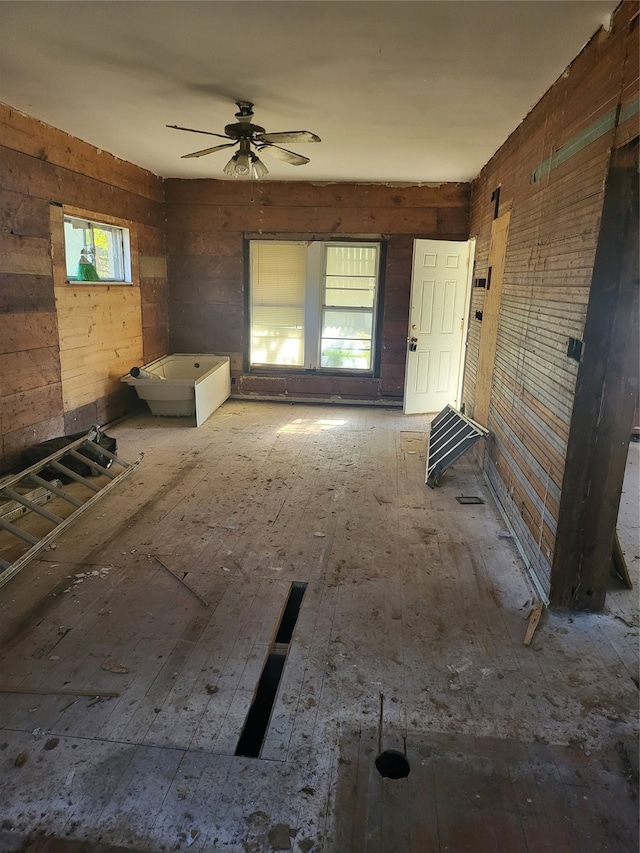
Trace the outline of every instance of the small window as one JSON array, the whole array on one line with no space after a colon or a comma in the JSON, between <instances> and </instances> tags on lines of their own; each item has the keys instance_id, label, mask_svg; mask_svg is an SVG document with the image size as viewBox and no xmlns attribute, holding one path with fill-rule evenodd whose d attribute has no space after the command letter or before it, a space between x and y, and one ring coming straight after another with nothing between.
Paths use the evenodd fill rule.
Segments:
<instances>
[{"instance_id":1,"label":"small window","mask_svg":"<svg viewBox=\"0 0 640 853\"><path fill-rule=\"evenodd\" d=\"M67 280L73 282L131 283L131 267L129 229L69 216L64 216L64 232Z\"/></svg>"}]
</instances>

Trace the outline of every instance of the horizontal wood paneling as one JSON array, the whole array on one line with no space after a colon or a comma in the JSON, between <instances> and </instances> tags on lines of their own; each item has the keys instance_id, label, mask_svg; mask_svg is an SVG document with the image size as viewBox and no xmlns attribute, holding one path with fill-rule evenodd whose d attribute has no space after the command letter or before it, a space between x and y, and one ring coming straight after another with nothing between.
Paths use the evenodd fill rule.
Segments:
<instances>
[{"instance_id":1,"label":"horizontal wood paneling","mask_svg":"<svg viewBox=\"0 0 640 853\"><path fill-rule=\"evenodd\" d=\"M198 303L171 301L169 305L171 352L214 352L218 354L235 355L242 361L244 310L241 304L236 305L219 303L213 305L209 304L204 306Z\"/></svg>"},{"instance_id":2,"label":"horizontal wood paneling","mask_svg":"<svg viewBox=\"0 0 640 853\"><path fill-rule=\"evenodd\" d=\"M167 303L157 302L141 302L142 329L158 327L168 324L168 307Z\"/></svg>"},{"instance_id":3,"label":"horizontal wood paneling","mask_svg":"<svg viewBox=\"0 0 640 853\"><path fill-rule=\"evenodd\" d=\"M45 416L43 420L36 422L31 421L25 428L19 428L10 424L6 433L0 433L0 449L4 470L21 465L21 451L25 448L53 437L65 434L64 417L60 414L50 417ZM59 399L52 401L61 408L61 393ZM60 389L59 383L56 388Z\"/></svg>"},{"instance_id":4,"label":"horizontal wood paneling","mask_svg":"<svg viewBox=\"0 0 640 853\"><path fill-rule=\"evenodd\" d=\"M34 387L11 394L3 395L0 413L0 430L3 434L20 430L27 430L34 422L34 412L61 412L61 385L59 381L47 384L42 384L38 387ZM45 418L40 418L36 423L41 422Z\"/></svg>"},{"instance_id":5,"label":"horizontal wood paneling","mask_svg":"<svg viewBox=\"0 0 640 853\"><path fill-rule=\"evenodd\" d=\"M80 175L85 175L110 186L128 190L133 186L139 196L161 203L163 199L162 179L128 162L109 155L85 142L70 136L64 132L24 114L4 104L0 104L0 135L6 147L29 155L33 158L62 167Z\"/></svg>"},{"instance_id":6,"label":"horizontal wood paneling","mask_svg":"<svg viewBox=\"0 0 640 853\"><path fill-rule=\"evenodd\" d=\"M147 363L167 353L169 333L168 283L166 278L141 278L140 285L143 342L144 346L144 362Z\"/></svg>"},{"instance_id":7,"label":"horizontal wood paneling","mask_svg":"<svg viewBox=\"0 0 640 853\"><path fill-rule=\"evenodd\" d=\"M166 257L162 256L151 256L140 253L139 258L139 273L140 277L166 279L167 275L167 268Z\"/></svg>"},{"instance_id":8,"label":"horizontal wood paneling","mask_svg":"<svg viewBox=\"0 0 640 853\"><path fill-rule=\"evenodd\" d=\"M380 389L379 380L354 377L342 377L319 375L291 375L277 377L242 374L237 380L233 393L267 397L272 396L290 396L296 398L318 398L327 399L331 398L351 400L372 400L378 397Z\"/></svg>"},{"instance_id":9,"label":"horizontal wood paneling","mask_svg":"<svg viewBox=\"0 0 640 853\"><path fill-rule=\"evenodd\" d=\"M0 104L0 335L0 410L2 419L0 472L20 463L20 450L25 446L63 433L70 423L83 423L90 407L92 424L123 413L127 394L115 384L114 372L130 368L129 355L137 361L142 358L142 331L140 325L140 295L144 294L146 318L144 350L152 358L168 352L166 257L162 179L8 107ZM137 245L144 278L140 279L141 289L135 288L137 304L137 331L125 345L123 329L97 306L90 337L86 317L84 332L74 326L67 314L59 337L54 282L60 285L65 281L62 207L80 208L96 218L124 220L131 231L133 261L138 264ZM64 381L67 393L64 403L59 351L61 341L64 348L71 347L71 360L82 364L83 380L67 366ZM114 341L119 349L119 361L114 354ZM71 420L65 424L65 409Z\"/></svg>"},{"instance_id":10,"label":"horizontal wood paneling","mask_svg":"<svg viewBox=\"0 0 640 853\"><path fill-rule=\"evenodd\" d=\"M20 313L55 312L55 304L50 273L45 275L37 275L25 273L5 273L0 275L0 312L5 314Z\"/></svg>"},{"instance_id":11,"label":"horizontal wood paneling","mask_svg":"<svg viewBox=\"0 0 640 853\"><path fill-rule=\"evenodd\" d=\"M0 314L0 354L23 352L29 350L44 347L58 347L58 339L57 322L55 313L36 313L24 312L17 314ZM0 383L5 377L0 376Z\"/></svg>"},{"instance_id":12,"label":"horizontal wood paneling","mask_svg":"<svg viewBox=\"0 0 640 853\"><path fill-rule=\"evenodd\" d=\"M19 235L23 237L49 238L48 220L49 216L48 209L48 201L42 198L28 197L23 194L0 189L0 233L6 235Z\"/></svg>"},{"instance_id":13,"label":"horizontal wood paneling","mask_svg":"<svg viewBox=\"0 0 640 853\"><path fill-rule=\"evenodd\" d=\"M49 238L31 237L18 234L0 234L0 274L22 274L52 276L52 265Z\"/></svg>"},{"instance_id":14,"label":"horizontal wood paneling","mask_svg":"<svg viewBox=\"0 0 640 853\"><path fill-rule=\"evenodd\" d=\"M436 233L438 226L438 208L402 208L322 207L314 205L304 209L310 231L336 236L341 235L383 233ZM209 205L193 205L175 204L171 222L178 222L180 228L201 230L205 217L212 231L261 231L265 229L282 234L301 230L301 208L294 206L275 206L267 208Z\"/></svg>"},{"instance_id":15,"label":"horizontal wood paneling","mask_svg":"<svg viewBox=\"0 0 640 853\"><path fill-rule=\"evenodd\" d=\"M395 187L387 184L362 184L340 183L320 184L276 182L269 181L257 183L221 181L199 179L186 181L167 180L165 188L166 204L234 206L262 208L271 207L326 207L332 209L344 207L361 208L392 208L417 207L466 209L469 201L470 186L463 183L446 183L438 185L410 186Z\"/></svg>"},{"instance_id":16,"label":"horizontal wood paneling","mask_svg":"<svg viewBox=\"0 0 640 853\"><path fill-rule=\"evenodd\" d=\"M627 3L618 8L611 31L598 33L490 161L472 185L470 234L477 238L474 277L486 277L493 208L491 193L500 186L500 212L511 209L511 216L489 414L490 439L485 466L523 540L532 563L538 564L543 583L548 589L578 367L578 363L566 356L569 337L582 339L602 213L604 186L612 150L617 143L615 127L533 183L530 178L539 164L619 103L623 89L630 98L629 66L624 57L638 54L629 29L629 8L638 4ZM473 288L463 398L467 412L473 416L481 323L474 315L483 308L486 290ZM637 92L637 61L633 75Z\"/></svg>"},{"instance_id":17,"label":"horizontal wood paneling","mask_svg":"<svg viewBox=\"0 0 640 853\"><path fill-rule=\"evenodd\" d=\"M58 348L57 343L55 346L32 348L21 351L4 353L0 353L0 393L1 397L35 389L47 385L59 383L60 379L60 372Z\"/></svg>"},{"instance_id":18,"label":"horizontal wood paneling","mask_svg":"<svg viewBox=\"0 0 640 853\"><path fill-rule=\"evenodd\" d=\"M93 425L103 425L122 416L126 412L130 412L142 406L133 388L123 385L122 387L92 402L64 413L64 430L66 435L86 431Z\"/></svg>"},{"instance_id":19,"label":"horizontal wood paneling","mask_svg":"<svg viewBox=\"0 0 640 853\"><path fill-rule=\"evenodd\" d=\"M150 326L143 326L143 340L144 354L143 359L145 364L166 354L168 349L169 331L168 320L165 324Z\"/></svg>"},{"instance_id":20,"label":"horizontal wood paneling","mask_svg":"<svg viewBox=\"0 0 640 853\"><path fill-rule=\"evenodd\" d=\"M170 287L171 351L211 351L230 355L236 392L263 395L343 396L361 399L399 398L403 395L413 238L467 239L469 186L459 184L417 187L394 187L381 185L278 183L248 184L240 182L167 180L166 185ZM285 377L246 376L242 372L244 337L244 238L321 239L343 236L384 240L386 247L385 289L382 309L381 369L377 379L297 375Z\"/></svg>"},{"instance_id":21,"label":"horizontal wood paneling","mask_svg":"<svg viewBox=\"0 0 640 853\"><path fill-rule=\"evenodd\" d=\"M64 411L68 412L120 390L120 379L132 366L142 363L143 353L140 290L134 286L69 286L55 289L60 339L64 342L60 356Z\"/></svg>"},{"instance_id":22,"label":"horizontal wood paneling","mask_svg":"<svg viewBox=\"0 0 640 853\"><path fill-rule=\"evenodd\" d=\"M153 225L159 228L163 227L163 211L161 202L152 202L136 193L133 182L125 188L115 188L93 177L73 172L66 168L27 155L0 145L0 158L4 167L0 171L0 187L30 197L40 198L59 204L64 204L94 211L96 218L101 214ZM102 157L112 156L103 152Z\"/></svg>"}]
</instances>

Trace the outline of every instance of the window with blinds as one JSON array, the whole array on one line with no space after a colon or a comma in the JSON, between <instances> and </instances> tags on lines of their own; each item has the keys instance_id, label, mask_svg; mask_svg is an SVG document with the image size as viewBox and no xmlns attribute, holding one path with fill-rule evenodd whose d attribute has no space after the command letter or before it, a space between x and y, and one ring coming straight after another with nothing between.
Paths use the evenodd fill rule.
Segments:
<instances>
[{"instance_id":1,"label":"window with blinds","mask_svg":"<svg viewBox=\"0 0 640 853\"><path fill-rule=\"evenodd\" d=\"M250 364L254 366L293 367L371 373L374 365L375 327L378 288L380 247L378 243L348 243L252 241L250 245Z\"/></svg>"},{"instance_id":2,"label":"window with blinds","mask_svg":"<svg viewBox=\"0 0 640 853\"><path fill-rule=\"evenodd\" d=\"M251 340L250 363L256 365L275 365L304 366L304 327L306 271L306 247L304 243L289 243L252 241L251 246Z\"/></svg>"},{"instance_id":3,"label":"window with blinds","mask_svg":"<svg viewBox=\"0 0 640 853\"><path fill-rule=\"evenodd\" d=\"M378 246L330 246L325 249L325 267L320 354L321 367L347 369L370 370L372 366L372 358L374 310L377 285Z\"/></svg>"}]
</instances>

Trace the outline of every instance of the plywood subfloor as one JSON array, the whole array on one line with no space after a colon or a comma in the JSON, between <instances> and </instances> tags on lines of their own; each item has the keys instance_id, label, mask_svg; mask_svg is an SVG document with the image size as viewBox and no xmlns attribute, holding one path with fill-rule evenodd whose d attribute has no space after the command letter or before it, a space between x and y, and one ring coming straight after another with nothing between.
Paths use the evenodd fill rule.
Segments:
<instances>
[{"instance_id":1,"label":"plywood subfloor","mask_svg":"<svg viewBox=\"0 0 640 853\"><path fill-rule=\"evenodd\" d=\"M638 626L636 593L617 593L616 612L594 615L546 613L529 648L522 644L534 593L472 458L462 457L434 491L424 485L424 448L429 419L392 410L229 401L197 431L178 420L139 416L114 428L124 459L146 452L140 468L61 537L55 548L0 590L1 686L52 689L51 695L0 693L0 850L17 849L27 836L36 851L38 832L71 842L154 851L185 849L255 853L283 850L323 853L432 851L626 851L637 848L636 776ZM235 748L292 582L308 583L260 758L235 757ZM405 750L412 770L405 780L383 779L374 768L379 740L384 748ZM118 691L115 698L54 694L55 690ZM479 495L484 505L459 505L458 495Z\"/></svg>"}]
</instances>

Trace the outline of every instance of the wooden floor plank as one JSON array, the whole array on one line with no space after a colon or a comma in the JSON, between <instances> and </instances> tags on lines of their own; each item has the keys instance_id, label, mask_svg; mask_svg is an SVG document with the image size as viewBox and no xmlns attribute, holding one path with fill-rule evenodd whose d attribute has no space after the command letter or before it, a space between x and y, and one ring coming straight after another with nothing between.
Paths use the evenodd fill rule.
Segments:
<instances>
[{"instance_id":1,"label":"wooden floor plank","mask_svg":"<svg viewBox=\"0 0 640 853\"><path fill-rule=\"evenodd\" d=\"M594 848L620 853L638 846L633 780L615 747L620 740L633 756L637 727L637 654L624 649L637 641L637 600L615 598L615 613L589 617L545 612L530 648L522 645L533 589L471 454L456 461L436 490L424 486L424 436L429 419L382 408L228 402L199 429L142 415L115 428L124 459L146 450L138 471L60 538L57 548L0 590L0 635L10 639L0 660L0 677L11 683L120 689L119 698L0 695L0 795L5 817L19 837L41 830L98 844L98 838L151 851L186 847L189 830L199 831L194 847L237 853L290 847L294 851L405 853L490 851L571 853ZM308 583L259 759L233 755L289 589L294 580ZM407 749L411 770L406 780L384 780L376 770L381 693L384 697L381 733L383 748ZM485 504L459 505L459 494L479 494ZM207 608L180 580L182 576L210 604ZM109 566L108 574L70 579Z\"/></svg>"},{"instance_id":2,"label":"wooden floor plank","mask_svg":"<svg viewBox=\"0 0 640 853\"><path fill-rule=\"evenodd\" d=\"M154 824L158 813L162 806L180 765L183 755L180 750L167 750L138 746L131 762L109 802L100 816L101 831L110 839L110 843L136 847L142 847Z\"/></svg>"}]
</instances>

